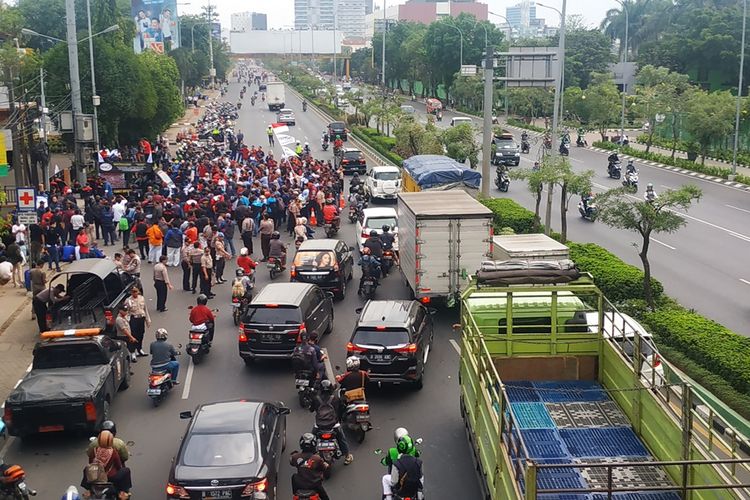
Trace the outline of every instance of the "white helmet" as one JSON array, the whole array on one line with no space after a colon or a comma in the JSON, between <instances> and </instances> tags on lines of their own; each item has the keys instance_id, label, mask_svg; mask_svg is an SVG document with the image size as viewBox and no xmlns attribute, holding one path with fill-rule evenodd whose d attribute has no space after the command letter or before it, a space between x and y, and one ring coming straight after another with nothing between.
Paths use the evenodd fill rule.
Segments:
<instances>
[{"instance_id":1,"label":"white helmet","mask_svg":"<svg viewBox=\"0 0 750 500\"><path fill-rule=\"evenodd\" d=\"M406 428L400 427L394 431L394 440L397 444L399 442L398 441L404 437L409 435L408 431Z\"/></svg>"},{"instance_id":2,"label":"white helmet","mask_svg":"<svg viewBox=\"0 0 750 500\"><path fill-rule=\"evenodd\" d=\"M307 142L305 142L305 146L309 146L309 143Z\"/></svg>"},{"instance_id":3,"label":"white helmet","mask_svg":"<svg viewBox=\"0 0 750 500\"><path fill-rule=\"evenodd\" d=\"M248 254L248 249L246 247L242 247L244 248L241 248L240 253L241 256L247 256Z\"/></svg>"},{"instance_id":4,"label":"white helmet","mask_svg":"<svg viewBox=\"0 0 750 500\"><path fill-rule=\"evenodd\" d=\"M356 370L360 368L360 361L359 357L355 356L350 356L346 358L346 366L347 370L352 371Z\"/></svg>"},{"instance_id":5,"label":"white helmet","mask_svg":"<svg viewBox=\"0 0 750 500\"><path fill-rule=\"evenodd\" d=\"M168 336L168 331L164 328L160 328L156 330L155 334L155 338L158 340L167 340Z\"/></svg>"}]
</instances>

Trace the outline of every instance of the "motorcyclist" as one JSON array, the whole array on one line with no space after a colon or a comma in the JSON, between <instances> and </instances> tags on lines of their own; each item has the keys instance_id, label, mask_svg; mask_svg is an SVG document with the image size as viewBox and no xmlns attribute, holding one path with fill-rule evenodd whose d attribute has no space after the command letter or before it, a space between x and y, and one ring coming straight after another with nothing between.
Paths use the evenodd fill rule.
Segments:
<instances>
[{"instance_id":1,"label":"motorcyclist","mask_svg":"<svg viewBox=\"0 0 750 500\"><path fill-rule=\"evenodd\" d=\"M585 131L582 127L577 130L577 140L576 142L577 146L582 147L585 145L585 141L584 136Z\"/></svg>"},{"instance_id":2,"label":"motorcyclist","mask_svg":"<svg viewBox=\"0 0 750 500\"><path fill-rule=\"evenodd\" d=\"M590 206L594 199L594 195L591 191L590 193L582 195L581 197L581 201L583 205L584 212L588 214Z\"/></svg>"},{"instance_id":3,"label":"motorcyclist","mask_svg":"<svg viewBox=\"0 0 750 500\"><path fill-rule=\"evenodd\" d=\"M378 260L382 258L383 246L382 242L376 230L374 229L369 232L369 237L364 244L364 248L369 248L371 255Z\"/></svg>"},{"instance_id":4,"label":"motorcyclist","mask_svg":"<svg viewBox=\"0 0 750 500\"><path fill-rule=\"evenodd\" d=\"M240 268L235 271L236 276L232 283L232 298L249 298L252 292L254 285L254 280L245 273L244 269Z\"/></svg>"},{"instance_id":5,"label":"motorcyclist","mask_svg":"<svg viewBox=\"0 0 750 500\"><path fill-rule=\"evenodd\" d=\"M240 249L240 255L237 260L237 265L245 271L245 275L252 275L257 264L253 260L249 255L248 248L244 247Z\"/></svg>"},{"instance_id":6,"label":"motorcyclist","mask_svg":"<svg viewBox=\"0 0 750 500\"><path fill-rule=\"evenodd\" d=\"M112 484L117 492L117 499L126 499L130 497L129 491L132 486L131 471L120 460L119 454L115 452L113 445L114 437L110 431L102 430L97 437L97 446L91 449L88 454L88 461L89 465L85 467L81 486L90 491L94 485L103 482L108 482Z\"/></svg>"},{"instance_id":7,"label":"motorcyclist","mask_svg":"<svg viewBox=\"0 0 750 500\"><path fill-rule=\"evenodd\" d=\"M166 370L170 373L174 386L179 384L177 378L179 371L179 363L176 359L179 353L171 344L167 342L168 334L167 330L163 328L158 328L155 333L155 341L150 344L151 363L151 369L154 371ZM208 298L202 294L198 298L199 302L202 296L205 304ZM195 309L191 312L191 316Z\"/></svg>"},{"instance_id":8,"label":"motorcyclist","mask_svg":"<svg viewBox=\"0 0 750 500\"><path fill-rule=\"evenodd\" d=\"M25 476L25 471L18 465L11 465L5 464L0 458L0 493L17 482L21 481Z\"/></svg>"},{"instance_id":9,"label":"motorcyclist","mask_svg":"<svg viewBox=\"0 0 750 500\"><path fill-rule=\"evenodd\" d=\"M396 237L395 233L390 232L390 225L382 225L382 233L380 234L380 238L382 245L383 251L392 251L393 255L394 262L399 266L399 261L397 252L393 248Z\"/></svg>"},{"instance_id":10,"label":"motorcyclist","mask_svg":"<svg viewBox=\"0 0 750 500\"><path fill-rule=\"evenodd\" d=\"M657 197L657 195L655 191L652 183L648 183L646 187L646 192L645 190L644 197L645 201L649 202L650 203L655 201Z\"/></svg>"},{"instance_id":11,"label":"motorcyclist","mask_svg":"<svg viewBox=\"0 0 750 500\"><path fill-rule=\"evenodd\" d=\"M528 141L529 137L527 132L525 131L523 131L521 135L521 140L524 141Z\"/></svg>"},{"instance_id":12,"label":"motorcyclist","mask_svg":"<svg viewBox=\"0 0 750 500\"><path fill-rule=\"evenodd\" d=\"M296 142L295 152L297 156L301 156L303 153L303 148L299 141Z\"/></svg>"},{"instance_id":13,"label":"motorcyclist","mask_svg":"<svg viewBox=\"0 0 750 500\"><path fill-rule=\"evenodd\" d=\"M365 246L362 251L362 255L359 264L362 269L362 276L359 285L358 294L361 294L365 278L371 277L375 279L376 283L380 275L380 260L372 255L372 253L369 247Z\"/></svg>"},{"instance_id":14,"label":"motorcyclist","mask_svg":"<svg viewBox=\"0 0 750 500\"><path fill-rule=\"evenodd\" d=\"M303 112L306 112L307 110L307 101L305 100L302 101L302 106Z\"/></svg>"},{"instance_id":15,"label":"motorcyclist","mask_svg":"<svg viewBox=\"0 0 750 500\"><path fill-rule=\"evenodd\" d=\"M354 186L359 186L362 182L362 181L359 176L358 172L355 171L352 176L350 180L350 191Z\"/></svg>"},{"instance_id":16,"label":"motorcyclist","mask_svg":"<svg viewBox=\"0 0 750 500\"><path fill-rule=\"evenodd\" d=\"M532 170L536 171L540 170L541 166L539 162L537 161L533 164Z\"/></svg>"},{"instance_id":17,"label":"motorcyclist","mask_svg":"<svg viewBox=\"0 0 750 500\"><path fill-rule=\"evenodd\" d=\"M420 493L424 488L424 477L422 467L422 462L420 459L408 454L400 454L398 458L394 461L390 474L384 475L382 479L383 495L383 500L392 500L394 492L402 498L420 498Z\"/></svg>"},{"instance_id":18,"label":"motorcyclist","mask_svg":"<svg viewBox=\"0 0 750 500\"><path fill-rule=\"evenodd\" d=\"M524 131L521 136L521 147L523 151L527 151L529 148L529 137L528 132Z\"/></svg>"},{"instance_id":19,"label":"motorcyclist","mask_svg":"<svg viewBox=\"0 0 750 500\"><path fill-rule=\"evenodd\" d=\"M334 142L334 151L335 153L339 151L343 146L343 141L340 136L341 135L336 135Z\"/></svg>"},{"instance_id":20,"label":"motorcyclist","mask_svg":"<svg viewBox=\"0 0 750 500\"><path fill-rule=\"evenodd\" d=\"M360 359L356 356L349 356L346 360L346 373L337 376L336 379L344 393L348 403L350 402L348 397L346 397L346 392L353 390L360 389L364 390L370 380L369 375L367 372L360 370Z\"/></svg>"},{"instance_id":21,"label":"motorcyclist","mask_svg":"<svg viewBox=\"0 0 750 500\"><path fill-rule=\"evenodd\" d=\"M332 198L326 199L325 204L322 211L325 224L332 224L334 228L338 229L340 224L339 210Z\"/></svg>"},{"instance_id":22,"label":"motorcyclist","mask_svg":"<svg viewBox=\"0 0 750 500\"><path fill-rule=\"evenodd\" d=\"M335 393L333 383L328 379L321 381L320 388L320 392L316 395L311 404L310 411L315 413L315 426L314 431L318 429L327 430L331 430L336 437L341 452L345 455L344 464L348 465L353 461L354 457L350 452L344 432L339 424L342 407L342 403L339 397Z\"/></svg>"},{"instance_id":23,"label":"motorcyclist","mask_svg":"<svg viewBox=\"0 0 750 500\"><path fill-rule=\"evenodd\" d=\"M328 133L324 131L324 132L322 136L322 142L323 144L327 144L330 142L330 138Z\"/></svg>"},{"instance_id":24,"label":"motorcyclist","mask_svg":"<svg viewBox=\"0 0 750 500\"><path fill-rule=\"evenodd\" d=\"M626 174L630 174L637 173L637 170L632 159L630 159L627 164L626 167Z\"/></svg>"},{"instance_id":25,"label":"motorcyclist","mask_svg":"<svg viewBox=\"0 0 750 500\"><path fill-rule=\"evenodd\" d=\"M388 467L389 474L393 464L398 458L400 454L407 454L418 458L420 453L414 441L410 436L407 429L399 426L394 432L394 442L396 446L389 448L387 455L381 459L381 464Z\"/></svg>"},{"instance_id":26,"label":"motorcyclist","mask_svg":"<svg viewBox=\"0 0 750 500\"><path fill-rule=\"evenodd\" d=\"M280 235L279 231L274 231L272 234L270 244L269 257L273 257L275 259L279 259L281 263L282 270L286 268L286 258L287 254L286 249L286 245L280 241Z\"/></svg>"},{"instance_id":27,"label":"motorcyclist","mask_svg":"<svg viewBox=\"0 0 750 500\"><path fill-rule=\"evenodd\" d=\"M292 476L292 489L294 494L301 490L306 490L315 491L319 495L321 500L329 500L327 493L323 487L324 471L330 466L317 454L317 440L314 434L310 433L305 433L300 438L299 443L301 451L295 451L290 454L290 464L298 470Z\"/></svg>"},{"instance_id":28,"label":"motorcyclist","mask_svg":"<svg viewBox=\"0 0 750 500\"><path fill-rule=\"evenodd\" d=\"M208 297L204 294L199 294L196 300L197 304L190 310L189 320L192 325L206 324L208 332L209 343L213 341L214 336L215 314L207 307Z\"/></svg>"},{"instance_id":29,"label":"motorcyclist","mask_svg":"<svg viewBox=\"0 0 750 500\"><path fill-rule=\"evenodd\" d=\"M100 430L107 430L111 432L114 437L113 442L113 448L117 451L122 463L125 463L129 458L129 451L125 442L121 439L116 437L116 426L114 422L110 420L102 422ZM89 454L99 445L98 436L91 439L86 453Z\"/></svg>"},{"instance_id":30,"label":"motorcyclist","mask_svg":"<svg viewBox=\"0 0 750 500\"><path fill-rule=\"evenodd\" d=\"M609 165L616 164L614 163L619 163L620 161L619 157L616 151L609 155L608 157L608 161Z\"/></svg>"}]
</instances>

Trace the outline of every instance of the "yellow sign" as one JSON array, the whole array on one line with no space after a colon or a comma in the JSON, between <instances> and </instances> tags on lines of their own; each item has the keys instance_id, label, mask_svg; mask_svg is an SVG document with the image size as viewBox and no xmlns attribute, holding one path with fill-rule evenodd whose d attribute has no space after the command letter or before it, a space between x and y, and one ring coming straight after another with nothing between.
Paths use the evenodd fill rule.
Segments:
<instances>
[{"instance_id":1,"label":"yellow sign","mask_svg":"<svg viewBox=\"0 0 750 500\"><path fill-rule=\"evenodd\" d=\"M0 131L0 175L3 175L1 172L6 172L4 175L8 175L7 174L8 167L7 152L5 142L5 135L1 129Z\"/></svg>"}]
</instances>

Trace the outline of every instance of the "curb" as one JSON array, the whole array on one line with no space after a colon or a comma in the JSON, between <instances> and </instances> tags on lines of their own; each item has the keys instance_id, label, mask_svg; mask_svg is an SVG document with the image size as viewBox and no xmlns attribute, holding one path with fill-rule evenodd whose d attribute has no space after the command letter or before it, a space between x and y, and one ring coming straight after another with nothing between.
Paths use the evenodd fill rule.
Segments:
<instances>
[{"instance_id":1,"label":"curb","mask_svg":"<svg viewBox=\"0 0 750 500\"><path fill-rule=\"evenodd\" d=\"M8 319L0 325L0 336L4 333L23 311L31 302L30 298L26 297L22 303L9 315Z\"/></svg>"},{"instance_id":2,"label":"curb","mask_svg":"<svg viewBox=\"0 0 750 500\"><path fill-rule=\"evenodd\" d=\"M622 158L627 159L632 159L639 163L654 167L664 168L665 169L701 179L711 181L716 183L745 191L750 193L750 186L740 183L709 175L673 166L651 161L628 155L622 155ZM609 150L595 147L588 147L589 150L601 153L609 153Z\"/></svg>"}]
</instances>

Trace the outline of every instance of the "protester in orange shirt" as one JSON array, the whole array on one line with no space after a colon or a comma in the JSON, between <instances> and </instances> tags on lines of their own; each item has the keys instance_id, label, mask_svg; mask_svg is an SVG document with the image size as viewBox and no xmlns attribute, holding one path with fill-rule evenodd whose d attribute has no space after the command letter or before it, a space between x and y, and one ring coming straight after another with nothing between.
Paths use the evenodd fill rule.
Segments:
<instances>
[{"instance_id":1,"label":"protester in orange shirt","mask_svg":"<svg viewBox=\"0 0 750 500\"><path fill-rule=\"evenodd\" d=\"M157 263L162 253L162 248L164 235L163 234L157 223L153 223L146 232L148 238L149 244L148 263Z\"/></svg>"}]
</instances>

